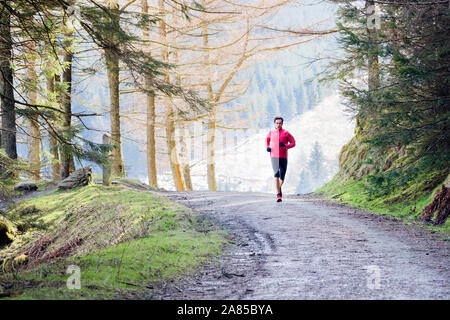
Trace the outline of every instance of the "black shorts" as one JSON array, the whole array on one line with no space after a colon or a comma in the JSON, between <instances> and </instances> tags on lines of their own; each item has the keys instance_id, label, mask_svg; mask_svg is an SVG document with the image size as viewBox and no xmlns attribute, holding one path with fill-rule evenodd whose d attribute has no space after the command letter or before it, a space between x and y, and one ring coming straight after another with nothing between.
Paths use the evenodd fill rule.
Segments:
<instances>
[{"instance_id":1,"label":"black shorts","mask_svg":"<svg viewBox=\"0 0 450 320\"><path fill-rule=\"evenodd\" d=\"M284 181L287 168L287 158L278 158L272 157L271 159L272 167L274 171L274 177L277 177Z\"/></svg>"}]
</instances>

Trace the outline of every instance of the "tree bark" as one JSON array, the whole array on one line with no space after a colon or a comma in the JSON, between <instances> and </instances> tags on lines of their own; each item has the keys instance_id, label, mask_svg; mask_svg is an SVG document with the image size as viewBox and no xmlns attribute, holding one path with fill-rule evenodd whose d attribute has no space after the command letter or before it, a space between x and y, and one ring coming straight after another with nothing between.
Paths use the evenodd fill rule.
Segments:
<instances>
[{"instance_id":1,"label":"tree bark","mask_svg":"<svg viewBox=\"0 0 450 320\"><path fill-rule=\"evenodd\" d=\"M6 154L13 159L17 159L16 129L14 103L13 78L13 72L10 65L12 57L12 42L10 30L10 15L6 9L2 9L0 13L0 83L1 105L2 122L1 147L5 149Z\"/></svg>"},{"instance_id":2,"label":"tree bark","mask_svg":"<svg viewBox=\"0 0 450 320\"><path fill-rule=\"evenodd\" d=\"M375 48L377 40L377 33L376 29L366 28L369 43L368 62L368 90L371 91L375 90L379 85L379 67L378 54L372 52ZM354 135L358 137L366 125L366 121L360 117L356 117L355 133ZM367 13L367 8L370 6L374 6L374 0L366 0L365 5L366 15Z\"/></svg>"},{"instance_id":3,"label":"tree bark","mask_svg":"<svg viewBox=\"0 0 450 320\"><path fill-rule=\"evenodd\" d=\"M189 161L189 157L187 145L185 140L187 135L186 126L186 122L180 119L179 118L177 122L179 130L178 138L179 154L180 163L185 184L186 190L193 190ZM176 66L179 63L178 52L175 48L174 50L175 62ZM181 87L181 78L178 73L176 76L176 84Z\"/></svg>"},{"instance_id":4,"label":"tree bark","mask_svg":"<svg viewBox=\"0 0 450 320\"><path fill-rule=\"evenodd\" d=\"M217 190L217 184L215 174L215 145L216 123L216 111L214 106L213 109L210 113L208 124L207 135L207 168L208 186L209 190Z\"/></svg>"},{"instance_id":5,"label":"tree bark","mask_svg":"<svg viewBox=\"0 0 450 320\"><path fill-rule=\"evenodd\" d=\"M119 59L113 50L106 48L105 53L107 70L110 96L110 111L111 133L111 143L116 146L112 151L112 174L121 177L125 176L125 170L122 152L121 133L120 116L119 73ZM111 9L118 10L119 5L117 0L109 1L109 8ZM119 25L119 17L114 14L112 23Z\"/></svg>"},{"instance_id":6,"label":"tree bark","mask_svg":"<svg viewBox=\"0 0 450 320\"><path fill-rule=\"evenodd\" d=\"M55 137L51 135L49 137L50 152L53 158L52 163L52 176L54 181L56 181L60 180L60 174L59 155L57 141Z\"/></svg>"},{"instance_id":7,"label":"tree bark","mask_svg":"<svg viewBox=\"0 0 450 320\"><path fill-rule=\"evenodd\" d=\"M379 71L379 58L377 53L371 52L376 49L377 37L377 33L376 29L372 28L367 28L367 33L369 42L368 65L368 86L369 92L379 87L380 78ZM366 0L366 8L375 4L373 0Z\"/></svg>"},{"instance_id":8,"label":"tree bark","mask_svg":"<svg viewBox=\"0 0 450 320\"><path fill-rule=\"evenodd\" d=\"M217 190L217 185L215 175L215 140L216 118L216 105L213 103L212 108L208 115L207 142L207 174L208 190ZM206 61L208 68L208 78L207 89L209 101L214 103L214 96L212 84L211 74L210 55L208 50L206 50ZM206 22L203 28L203 45L206 49L209 47L208 24Z\"/></svg>"},{"instance_id":9,"label":"tree bark","mask_svg":"<svg viewBox=\"0 0 450 320\"><path fill-rule=\"evenodd\" d=\"M178 191L182 190L186 190L184 182L182 177L180 164L178 158L175 137L175 123L173 119L173 110L171 101L167 98L165 98L166 114L166 139L168 150L169 160L172 173L176 190Z\"/></svg>"},{"instance_id":10,"label":"tree bark","mask_svg":"<svg viewBox=\"0 0 450 320\"><path fill-rule=\"evenodd\" d=\"M176 190L185 190L185 185L181 174L181 170L177 152L175 137L175 126L173 104L168 97L164 97L164 100L166 112L166 140L168 151L169 161L172 174ZM166 25L163 19L160 23L160 34L162 39L164 43L167 43ZM161 52L162 61L168 64L169 60L169 55L167 47L163 45ZM165 10L164 0L159 0L159 8L163 14ZM166 83L170 81L168 73L165 78Z\"/></svg>"},{"instance_id":11,"label":"tree bark","mask_svg":"<svg viewBox=\"0 0 450 320\"><path fill-rule=\"evenodd\" d=\"M71 99L72 77L72 64L73 54L67 47L64 51L64 62L70 66L63 71L63 77L62 81L67 84L67 91L64 93L62 98L63 116L62 126L64 131L70 130L71 126L71 112L72 114L71 105ZM60 172L61 179L65 179L70 175L71 163L73 161L71 153L66 152L62 152L61 157L61 174ZM71 33L67 33L65 37L71 37Z\"/></svg>"},{"instance_id":12,"label":"tree bark","mask_svg":"<svg viewBox=\"0 0 450 320\"><path fill-rule=\"evenodd\" d=\"M102 178L103 185L108 186L111 184L111 166L108 162L108 164L105 165L104 163L102 166ZM102 143L105 144L110 144L110 137L106 134L104 134L102 138Z\"/></svg>"},{"instance_id":13,"label":"tree bark","mask_svg":"<svg viewBox=\"0 0 450 320\"><path fill-rule=\"evenodd\" d=\"M151 92L146 94L147 104L147 121L146 125L147 131L147 159L148 181L150 186L157 187L156 151L155 140L155 121L156 117L155 110L155 95L153 89ZM148 0L142 0L142 10L144 14L148 14ZM150 39L150 30L149 26L143 29L143 35L144 39ZM146 77L145 82L147 90L151 90L150 82L150 78ZM150 51L146 53L150 55Z\"/></svg>"},{"instance_id":14,"label":"tree bark","mask_svg":"<svg viewBox=\"0 0 450 320\"><path fill-rule=\"evenodd\" d=\"M49 142L50 152L53 158L52 161L52 176L55 181L61 180L60 173L60 160L58 142L53 132L49 132ZM55 92L55 82L58 82L60 77L56 75L53 77L48 76L46 79L47 83L47 89L49 93ZM52 126L56 129L54 130L58 130L58 124L53 122Z\"/></svg>"},{"instance_id":15,"label":"tree bark","mask_svg":"<svg viewBox=\"0 0 450 320\"><path fill-rule=\"evenodd\" d=\"M187 135L186 124L184 121L180 121L179 124L179 132L180 134L178 135L179 139L180 153L179 152L180 157L180 161L185 184L187 190L193 190L192 182L191 177L189 161L189 155L187 146L185 138Z\"/></svg>"},{"instance_id":16,"label":"tree bark","mask_svg":"<svg viewBox=\"0 0 450 320\"><path fill-rule=\"evenodd\" d=\"M39 119L38 115L31 115L28 120L28 162L29 162L32 174L32 179L36 180L40 180L40 170L41 166L40 155L40 128ZM28 98L28 103L33 104L37 104L37 88L35 84L37 80L37 74L35 68L35 59L31 57L27 67L27 73L29 80L33 81L33 87L29 87ZM34 49L35 46L32 41L31 49ZM34 53L30 53L30 57L31 55Z\"/></svg>"},{"instance_id":17,"label":"tree bark","mask_svg":"<svg viewBox=\"0 0 450 320\"><path fill-rule=\"evenodd\" d=\"M155 132L155 117L156 119L155 110L155 97L154 93L149 93L151 94L147 94L147 153L147 162L149 185L151 186L158 187L157 179L156 158Z\"/></svg>"}]
</instances>

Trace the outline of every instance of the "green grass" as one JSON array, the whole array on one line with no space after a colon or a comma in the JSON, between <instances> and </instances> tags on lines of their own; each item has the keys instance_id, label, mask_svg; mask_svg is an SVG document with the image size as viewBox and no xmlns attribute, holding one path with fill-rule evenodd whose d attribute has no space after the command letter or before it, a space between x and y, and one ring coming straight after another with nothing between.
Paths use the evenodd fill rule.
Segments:
<instances>
[{"instance_id":1,"label":"green grass","mask_svg":"<svg viewBox=\"0 0 450 320\"><path fill-rule=\"evenodd\" d=\"M396 192L382 196L374 196L370 193L366 183L363 178L357 181L353 180L342 182L339 178L335 177L334 179L313 193L324 195L330 199L336 201L365 210L394 217L401 220L413 223L417 223L428 229L432 230L432 232L441 232L450 236L450 224L448 220L443 226L429 226L415 220L426 206L430 203L434 196L436 191L440 190L440 185L430 192L419 194L414 197L402 201L398 201L399 197L406 190L400 190Z\"/></svg>"},{"instance_id":2,"label":"green grass","mask_svg":"<svg viewBox=\"0 0 450 320\"><path fill-rule=\"evenodd\" d=\"M204 235L194 231L180 232L172 231L170 232L158 232L149 237L137 239L85 255L57 261L39 266L30 271L24 272L18 276L23 283L34 282L33 287L23 291L16 299L90 299L135 298L144 293L151 297L151 291L147 288L151 285L155 287L170 280L178 280L184 274L192 273L200 265L209 261L212 256L218 255L221 251L223 240L217 235ZM68 265L77 265L80 269L80 281L81 289L67 289L67 282L70 275L66 273Z\"/></svg>"},{"instance_id":3,"label":"green grass","mask_svg":"<svg viewBox=\"0 0 450 320\"><path fill-rule=\"evenodd\" d=\"M2 196L5 198L20 196L24 194L24 191L22 191L14 190L14 185L19 182L23 181L36 183L37 187L38 187L37 191L45 190L51 182L50 180L43 180L37 181L29 179L30 180L10 179L6 180L8 181L0 181L0 196L4 195Z\"/></svg>"},{"instance_id":4,"label":"green grass","mask_svg":"<svg viewBox=\"0 0 450 320\"><path fill-rule=\"evenodd\" d=\"M45 254L50 254L67 247L68 243L77 239L82 239L73 254L44 261L33 268L14 273L0 274L0 283L8 283L12 286L9 290L18 294L12 299L102 299L136 297L142 297L143 291L150 295L149 285L157 286L168 281L174 281L187 274L191 274L201 265L207 263L220 254L227 243L227 235L207 221L200 219L189 209L165 198L157 196L148 192L131 189L123 185L104 186L92 184L87 186L67 191L56 190L48 194L29 199L8 210L6 216L9 220L27 227L17 232L15 241L9 246L0 251L0 262L7 265L32 243L43 236L54 239L45 250ZM81 271L81 289L67 289L66 282L69 276L66 272L68 265L78 265Z\"/></svg>"}]
</instances>

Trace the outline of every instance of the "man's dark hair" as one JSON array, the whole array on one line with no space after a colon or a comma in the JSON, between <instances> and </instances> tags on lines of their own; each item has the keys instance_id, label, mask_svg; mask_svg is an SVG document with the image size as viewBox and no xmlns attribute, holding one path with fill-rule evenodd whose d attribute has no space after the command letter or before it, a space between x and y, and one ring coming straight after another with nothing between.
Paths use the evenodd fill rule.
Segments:
<instances>
[{"instance_id":1,"label":"man's dark hair","mask_svg":"<svg viewBox=\"0 0 450 320\"><path fill-rule=\"evenodd\" d=\"M278 116L274 118L274 122L275 124L276 120L281 120L282 122L283 123L284 123L284 119L280 116Z\"/></svg>"}]
</instances>

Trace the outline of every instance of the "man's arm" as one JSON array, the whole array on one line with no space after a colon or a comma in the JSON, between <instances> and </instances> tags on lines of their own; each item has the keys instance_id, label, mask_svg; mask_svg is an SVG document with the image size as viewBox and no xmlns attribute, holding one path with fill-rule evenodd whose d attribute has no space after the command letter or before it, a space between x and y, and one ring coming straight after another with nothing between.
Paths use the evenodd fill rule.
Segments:
<instances>
[{"instance_id":1,"label":"man's arm","mask_svg":"<svg viewBox=\"0 0 450 320\"><path fill-rule=\"evenodd\" d=\"M293 136L289 133L288 132L288 136L287 139L289 143L286 146L287 150L288 149L292 148L296 146L296 142Z\"/></svg>"},{"instance_id":2,"label":"man's arm","mask_svg":"<svg viewBox=\"0 0 450 320\"><path fill-rule=\"evenodd\" d=\"M271 134L270 130L266 138L266 147L270 147Z\"/></svg>"}]
</instances>

